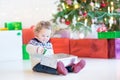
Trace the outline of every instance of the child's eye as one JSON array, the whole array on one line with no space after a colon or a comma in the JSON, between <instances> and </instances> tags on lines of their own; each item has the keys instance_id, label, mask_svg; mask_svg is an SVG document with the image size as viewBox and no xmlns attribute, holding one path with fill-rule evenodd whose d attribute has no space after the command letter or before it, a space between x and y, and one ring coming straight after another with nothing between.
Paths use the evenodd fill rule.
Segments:
<instances>
[{"instance_id":1,"label":"child's eye","mask_svg":"<svg viewBox=\"0 0 120 80\"><path fill-rule=\"evenodd\" d=\"M42 35L42 37L48 37L50 36Z\"/></svg>"}]
</instances>

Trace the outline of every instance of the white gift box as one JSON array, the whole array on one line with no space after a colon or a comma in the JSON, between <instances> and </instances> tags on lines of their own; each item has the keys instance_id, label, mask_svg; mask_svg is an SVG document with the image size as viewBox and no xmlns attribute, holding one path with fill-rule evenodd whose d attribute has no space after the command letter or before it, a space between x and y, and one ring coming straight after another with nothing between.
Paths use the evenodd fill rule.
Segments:
<instances>
[{"instance_id":1,"label":"white gift box","mask_svg":"<svg viewBox=\"0 0 120 80\"><path fill-rule=\"evenodd\" d=\"M56 70L57 66L57 62L59 61L63 62L63 63L65 67L71 64L72 63L77 63L78 59L78 57L76 56L71 55L67 54L64 54L60 53L62 54L57 54L46 56L42 56L41 59L41 64L47 66L52 67L50 68L55 68Z\"/></svg>"}]
</instances>

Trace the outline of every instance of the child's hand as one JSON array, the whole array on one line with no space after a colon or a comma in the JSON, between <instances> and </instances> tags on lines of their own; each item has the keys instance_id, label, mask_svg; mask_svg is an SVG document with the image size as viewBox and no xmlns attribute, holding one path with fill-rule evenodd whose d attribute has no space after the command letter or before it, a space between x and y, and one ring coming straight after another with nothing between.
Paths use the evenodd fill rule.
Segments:
<instances>
[{"instance_id":1,"label":"child's hand","mask_svg":"<svg viewBox=\"0 0 120 80\"><path fill-rule=\"evenodd\" d=\"M42 47L37 47L37 50L36 50L38 54L43 54L44 50L44 48Z\"/></svg>"},{"instance_id":2,"label":"child's hand","mask_svg":"<svg viewBox=\"0 0 120 80\"><path fill-rule=\"evenodd\" d=\"M37 50L38 55L39 54L43 54L43 56L46 52L48 50L42 47L38 47Z\"/></svg>"}]
</instances>

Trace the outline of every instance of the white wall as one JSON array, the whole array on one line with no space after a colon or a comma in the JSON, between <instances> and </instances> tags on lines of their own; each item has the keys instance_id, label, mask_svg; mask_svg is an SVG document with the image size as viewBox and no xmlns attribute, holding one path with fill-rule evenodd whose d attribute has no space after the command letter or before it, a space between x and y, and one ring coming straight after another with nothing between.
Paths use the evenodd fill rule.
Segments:
<instances>
[{"instance_id":1,"label":"white wall","mask_svg":"<svg viewBox=\"0 0 120 80\"><path fill-rule=\"evenodd\" d=\"M6 22L17 21L21 21L24 28L25 27L30 27L32 25L36 24L38 21L43 20L48 20L52 19L52 14L56 12L57 5L54 3L58 0L0 0L0 27L4 27L4 23Z\"/></svg>"}]
</instances>

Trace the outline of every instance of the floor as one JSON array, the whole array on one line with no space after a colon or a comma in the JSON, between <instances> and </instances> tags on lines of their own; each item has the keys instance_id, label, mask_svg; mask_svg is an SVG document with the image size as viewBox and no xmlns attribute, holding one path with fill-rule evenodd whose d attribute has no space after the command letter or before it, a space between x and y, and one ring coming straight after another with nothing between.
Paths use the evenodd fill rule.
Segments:
<instances>
[{"instance_id":1,"label":"floor","mask_svg":"<svg viewBox=\"0 0 120 80\"><path fill-rule=\"evenodd\" d=\"M31 65L29 60L23 60L25 61L20 60L12 61L1 61L0 64L0 80L120 80L120 59L103 59L83 58L85 59L87 64L86 65L84 69L80 72L76 74L74 73L69 73L69 74L65 76L61 75L54 75L42 73L33 72L31 69Z\"/></svg>"}]
</instances>

